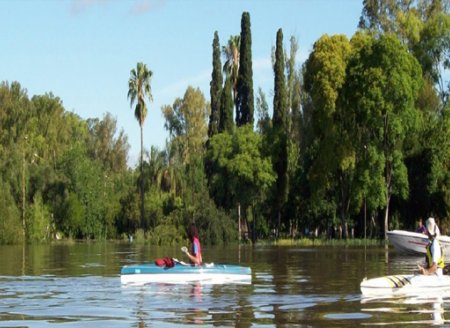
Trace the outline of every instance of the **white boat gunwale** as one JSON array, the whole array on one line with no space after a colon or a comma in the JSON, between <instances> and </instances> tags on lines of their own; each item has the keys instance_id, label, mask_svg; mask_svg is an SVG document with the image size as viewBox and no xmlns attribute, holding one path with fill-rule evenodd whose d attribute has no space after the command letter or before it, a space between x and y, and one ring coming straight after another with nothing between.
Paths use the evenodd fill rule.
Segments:
<instances>
[{"instance_id":1,"label":"white boat gunwale","mask_svg":"<svg viewBox=\"0 0 450 328\"><path fill-rule=\"evenodd\" d=\"M367 296L382 295L386 296L393 295L422 295L439 294L445 291L450 291L450 276L446 275L440 276L435 275L407 274L401 275L392 275L373 278L363 280L360 285L361 292L363 296Z\"/></svg>"}]
</instances>

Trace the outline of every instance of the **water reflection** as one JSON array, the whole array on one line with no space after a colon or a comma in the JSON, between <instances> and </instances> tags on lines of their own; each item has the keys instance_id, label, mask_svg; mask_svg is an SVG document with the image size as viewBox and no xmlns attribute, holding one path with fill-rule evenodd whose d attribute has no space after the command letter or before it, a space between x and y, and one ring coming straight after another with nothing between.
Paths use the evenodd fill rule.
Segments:
<instances>
[{"instance_id":1,"label":"water reflection","mask_svg":"<svg viewBox=\"0 0 450 328\"><path fill-rule=\"evenodd\" d=\"M445 310L445 302L450 303L450 294L437 296L429 294L430 295L416 296L389 297L363 298L362 297L361 304L366 305L373 305L373 307L367 308L362 307L362 311L367 313L378 314L377 317L381 319L390 318L390 321L374 322L370 324L377 325L398 325L413 324L440 325L450 321L446 321L444 316Z\"/></svg>"},{"instance_id":2,"label":"water reflection","mask_svg":"<svg viewBox=\"0 0 450 328\"><path fill-rule=\"evenodd\" d=\"M147 328L147 326L146 322L150 321L149 320L148 312L144 311L144 295L140 292L137 297L137 303L136 301L137 307L136 313L137 323L137 327L140 328Z\"/></svg>"},{"instance_id":3,"label":"water reflection","mask_svg":"<svg viewBox=\"0 0 450 328\"><path fill-rule=\"evenodd\" d=\"M192 299L196 301L197 302L201 302L201 298L202 286L199 281L195 283L193 283L191 289L191 293Z\"/></svg>"},{"instance_id":4,"label":"water reflection","mask_svg":"<svg viewBox=\"0 0 450 328\"><path fill-rule=\"evenodd\" d=\"M408 299L405 299L404 304L420 306L416 313L423 314L428 319L424 321L429 323L430 319L433 325L440 325L445 322L444 315L444 298L440 296L435 297L420 297Z\"/></svg>"},{"instance_id":5,"label":"water reflection","mask_svg":"<svg viewBox=\"0 0 450 328\"><path fill-rule=\"evenodd\" d=\"M170 323L174 325L191 324L210 324L217 323L222 324L227 322L231 325L235 325L243 317L248 317L244 309L248 309L250 305L246 299L248 294L242 288L251 288L249 284L243 285L222 285L202 284L198 282L190 284L150 284L138 286L134 285L128 285L122 286L123 299L128 299L130 304L136 304L136 316L138 327L145 327L151 323L157 325Z\"/></svg>"},{"instance_id":6,"label":"water reflection","mask_svg":"<svg viewBox=\"0 0 450 328\"><path fill-rule=\"evenodd\" d=\"M438 298L433 304L433 323L437 325L439 325L445 322L443 315L443 302L442 298Z\"/></svg>"},{"instance_id":7,"label":"water reflection","mask_svg":"<svg viewBox=\"0 0 450 328\"><path fill-rule=\"evenodd\" d=\"M191 285L190 295L191 295L192 304L193 308L191 313L186 315L186 319L188 322L192 322L196 324L202 324L203 322L202 318L206 315L205 314L197 305L202 302L202 286L200 282L196 282Z\"/></svg>"}]
</instances>

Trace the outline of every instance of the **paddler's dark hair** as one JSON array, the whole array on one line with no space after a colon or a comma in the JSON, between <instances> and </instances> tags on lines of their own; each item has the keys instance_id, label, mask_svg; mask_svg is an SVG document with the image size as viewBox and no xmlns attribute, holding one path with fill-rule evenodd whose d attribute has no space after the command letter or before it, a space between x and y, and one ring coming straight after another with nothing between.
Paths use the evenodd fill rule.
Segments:
<instances>
[{"instance_id":1,"label":"paddler's dark hair","mask_svg":"<svg viewBox=\"0 0 450 328\"><path fill-rule=\"evenodd\" d=\"M194 237L198 238L198 231L194 223L191 223L188 228L187 233L188 236L191 241L195 238Z\"/></svg>"}]
</instances>

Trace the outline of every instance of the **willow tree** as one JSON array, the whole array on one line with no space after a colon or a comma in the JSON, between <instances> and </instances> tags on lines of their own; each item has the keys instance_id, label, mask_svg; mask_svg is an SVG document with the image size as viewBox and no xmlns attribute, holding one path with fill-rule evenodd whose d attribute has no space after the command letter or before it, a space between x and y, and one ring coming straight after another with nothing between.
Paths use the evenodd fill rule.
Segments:
<instances>
[{"instance_id":1,"label":"willow tree","mask_svg":"<svg viewBox=\"0 0 450 328\"><path fill-rule=\"evenodd\" d=\"M171 142L176 144L181 156L183 164L191 164L191 158L197 155L202 155L204 151L204 145L207 139L208 127L206 122L209 115L209 105L200 89L188 86L184 94L183 98L177 98L174 102L172 106L164 105L161 109L165 119L164 125L170 136Z\"/></svg>"},{"instance_id":2,"label":"willow tree","mask_svg":"<svg viewBox=\"0 0 450 328\"><path fill-rule=\"evenodd\" d=\"M130 73L130 78L128 84L129 85L128 92L128 98L130 101L130 108L135 104L135 109L134 113L140 127L141 150L140 157L140 184L141 206L141 224L145 223L144 200L144 180L143 155L144 151L143 146L143 127L147 114L146 97L149 101L153 100L150 83L153 72L147 68L146 64L139 62L136 67L136 69L132 69Z\"/></svg>"},{"instance_id":3,"label":"willow tree","mask_svg":"<svg viewBox=\"0 0 450 328\"><path fill-rule=\"evenodd\" d=\"M207 120L210 114L209 109L209 105L200 89L188 86L184 94L183 98L177 98L172 105L165 105L161 109L165 119L165 127L169 133L170 137L170 147L174 147L174 151L178 152L178 155L182 164L186 168L185 178L190 180L183 193L185 195L184 200L187 205L189 200L195 205L198 199L197 195L202 193L206 185L204 169L202 162L205 149L204 145L208 137L208 129Z\"/></svg>"}]
</instances>

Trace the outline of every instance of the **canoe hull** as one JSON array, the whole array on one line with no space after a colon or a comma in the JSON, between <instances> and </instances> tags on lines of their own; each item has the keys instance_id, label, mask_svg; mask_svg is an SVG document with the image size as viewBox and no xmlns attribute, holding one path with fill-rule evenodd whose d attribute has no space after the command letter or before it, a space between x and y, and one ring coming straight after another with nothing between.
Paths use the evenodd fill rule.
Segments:
<instances>
[{"instance_id":1,"label":"canoe hull","mask_svg":"<svg viewBox=\"0 0 450 328\"><path fill-rule=\"evenodd\" d=\"M427 235L419 233L405 231L403 230L394 230L392 231L388 231L387 234L389 241L394 247L397 250L403 253L418 255L426 255L426 246L429 242ZM450 256L450 237L446 236L439 236L438 239L443 250L445 256L448 257Z\"/></svg>"},{"instance_id":2,"label":"canoe hull","mask_svg":"<svg viewBox=\"0 0 450 328\"><path fill-rule=\"evenodd\" d=\"M136 265L128 265L121 268L121 284L128 284L163 283L173 283L178 284L195 282L210 283L244 283L251 284L251 268L234 265L216 264L199 266L195 266L176 264L173 268L160 267L153 264L138 264Z\"/></svg>"},{"instance_id":3,"label":"canoe hull","mask_svg":"<svg viewBox=\"0 0 450 328\"><path fill-rule=\"evenodd\" d=\"M437 295L445 291L450 291L450 276L445 275L440 277L433 275L428 276L416 274L418 275L408 274L410 275L396 275L386 276L370 279L364 279L360 285L361 293L365 296L379 296L383 295L387 296L392 295L403 295L430 294Z\"/></svg>"}]
</instances>

